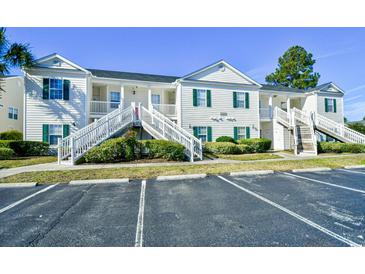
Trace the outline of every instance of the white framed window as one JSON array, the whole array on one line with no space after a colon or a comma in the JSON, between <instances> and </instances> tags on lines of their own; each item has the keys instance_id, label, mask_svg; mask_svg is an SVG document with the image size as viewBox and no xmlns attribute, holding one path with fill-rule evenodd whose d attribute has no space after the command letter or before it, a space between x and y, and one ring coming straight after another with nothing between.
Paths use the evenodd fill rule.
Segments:
<instances>
[{"instance_id":1,"label":"white framed window","mask_svg":"<svg viewBox=\"0 0 365 274\"><path fill-rule=\"evenodd\" d=\"M197 106L207 107L205 106L207 106L207 91L202 89L197 89Z\"/></svg>"},{"instance_id":2,"label":"white framed window","mask_svg":"<svg viewBox=\"0 0 365 274\"><path fill-rule=\"evenodd\" d=\"M11 119L18 120L18 108L10 107L8 109L8 118Z\"/></svg>"},{"instance_id":3,"label":"white framed window","mask_svg":"<svg viewBox=\"0 0 365 274\"><path fill-rule=\"evenodd\" d=\"M49 98L52 99L63 99L63 81L60 79L50 79L49 86L49 93L50 91Z\"/></svg>"},{"instance_id":4,"label":"white framed window","mask_svg":"<svg viewBox=\"0 0 365 274\"><path fill-rule=\"evenodd\" d=\"M111 93L110 91L110 103L111 101L110 106L112 108L118 108L120 104L120 92L116 92L112 91Z\"/></svg>"},{"instance_id":5,"label":"white framed window","mask_svg":"<svg viewBox=\"0 0 365 274\"><path fill-rule=\"evenodd\" d=\"M328 98L327 101L327 108L328 112L335 112L334 109L334 103L335 105L334 100L335 99L332 99Z\"/></svg>"},{"instance_id":6,"label":"white framed window","mask_svg":"<svg viewBox=\"0 0 365 274\"><path fill-rule=\"evenodd\" d=\"M152 104L154 105L158 104L157 105L161 104L161 96L158 94L152 94L151 97Z\"/></svg>"},{"instance_id":7,"label":"white framed window","mask_svg":"<svg viewBox=\"0 0 365 274\"><path fill-rule=\"evenodd\" d=\"M246 127L237 127L237 138L238 140L242 139L246 139Z\"/></svg>"},{"instance_id":8,"label":"white framed window","mask_svg":"<svg viewBox=\"0 0 365 274\"><path fill-rule=\"evenodd\" d=\"M245 108L245 93L243 92L237 92L237 107L240 108Z\"/></svg>"},{"instance_id":9,"label":"white framed window","mask_svg":"<svg viewBox=\"0 0 365 274\"><path fill-rule=\"evenodd\" d=\"M197 127L197 136L195 136L203 142L206 142L207 140L207 127Z\"/></svg>"},{"instance_id":10,"label":"white framed window","mask_svg":"<svg viewBox=\"0 0 365 274\"><path fill-rule=\"evenodd\" d=\"M58 143L58 139L63 137L63 127L62 125L54 124L50 124L49 127L49 144L52 145L57 145Z\"/></svg>"}]
</instances>

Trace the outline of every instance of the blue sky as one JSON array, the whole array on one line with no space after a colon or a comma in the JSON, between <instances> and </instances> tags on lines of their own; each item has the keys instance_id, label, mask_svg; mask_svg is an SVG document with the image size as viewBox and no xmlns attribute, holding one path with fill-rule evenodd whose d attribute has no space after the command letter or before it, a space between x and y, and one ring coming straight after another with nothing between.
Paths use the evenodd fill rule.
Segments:
<instances>
[{"instance_id":1,"label":"blue sky","mask_svg":"<svg viewBox=\"0 0 365 274\"><path fill-rule=\"evenodd\" d=\"M345 100L345 113L349 120L360 120L365 114L365 28L7 28L8 37L13 41L29 43L36 57L41 57L56 52L84 67L168 75L181 76L221 59L225 60L256 80L263 83L265 76L273 71L277 65L278 58L292 45L300 45L313 54L316 61L315 70L321 74L320 83L332 81L346 91Z\"/></svg>"}]
</instances>

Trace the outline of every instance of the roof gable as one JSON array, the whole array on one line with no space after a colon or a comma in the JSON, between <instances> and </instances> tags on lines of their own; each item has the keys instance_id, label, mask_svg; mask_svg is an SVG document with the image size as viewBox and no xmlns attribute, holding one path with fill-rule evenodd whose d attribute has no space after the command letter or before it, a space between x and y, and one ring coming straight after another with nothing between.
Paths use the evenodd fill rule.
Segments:
<instances>
[{"instance_id":1,"label":"roof gable","mask_svg":"<svg viewBox=\"0 0 365 274\"><path fill-rule=\"evenodd\" d=\"M213 64L198 70L183 77L181 80L191 80L208 81L213 82L234 83L261 86L261 85L246 75L223 60L222 60Z\"/></svg>"},{"instance_id":2,"label":"roof gable","mask_svg":"<svg viewBox=\"0 0 365 274\"><path fill-rule=\"evenodd\" d=\"M344 91L333 83L334 82L330 82L318 86L312 89L311 90L311 91L326 92L334 92L344 94Z\"/></svg>"},{"instance_id":3,"label":"roof gable","mask_svg":"<svg viewBox=\"0 0 365 274\"><path fill-rule=\"evenodd\" d=\"M88 73L88 71L80 66L61 56L55 53L50 55L49 55L36 60L35 61L35 67L59 69L75 70L82 71Z\"/></svg>"}]
</instances>

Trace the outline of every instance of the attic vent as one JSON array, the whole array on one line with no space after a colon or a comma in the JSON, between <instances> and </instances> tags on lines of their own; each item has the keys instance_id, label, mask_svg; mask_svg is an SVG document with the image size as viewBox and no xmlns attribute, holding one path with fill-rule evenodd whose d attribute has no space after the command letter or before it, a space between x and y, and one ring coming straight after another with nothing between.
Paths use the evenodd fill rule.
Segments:
<instances>
[{"instance_id":1,"label":"attic vent","mask_svg":"<svg viewBox=\"0 0 365 274\"><path fill-rule=\"evenodd\" d=\"M225 71L225 67L222 63L219 67L220 71L224 72Z\"/></svg>"},{"instance_id":2,"label":"attic vent","mask_svg":"<svg viewBox=\"0 0 365 274\"><path fill-rule=\"evenodd\" d=\"M54 61L53 59L53 64L57 66L61 66L61 61L57 59L55 59Z\"/></svg>"}]
</instances>

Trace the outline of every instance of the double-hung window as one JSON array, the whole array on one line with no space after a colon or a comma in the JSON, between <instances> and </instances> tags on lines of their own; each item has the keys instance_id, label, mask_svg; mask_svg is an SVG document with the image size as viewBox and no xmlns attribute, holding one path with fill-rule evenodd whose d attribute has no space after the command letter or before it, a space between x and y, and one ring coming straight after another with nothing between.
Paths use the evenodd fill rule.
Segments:
<instances>
[{"instance_id":1,"label":"double-hung window","mask_svg":"<svg viewBox=\"0 0 365 274\"><path fill-rule=\"evenodd\" d=\"M197 127L196 130L196 137L202 141L202 142L206 142L208 138L207 137L207 127Z\"/></svg>"},{"instance_id":2,"label":"double-hung window","mask_svg":"<svg viewBox=\"0 0 365 274\"><path fill-rule=\"evenodd\" d=\"M49 98L52 99L63 99L63 84L61 79L50 79L50 83L49 81L50 87L49 85L50 94Z\"/></svg>"},{"instance_id":3,"label":"double-hung window","mask_svg":"<svg viewBox=\"0 0 365 274\"><path fill-rule=\"evenodd\" d=\"M58 143L58 139L63 137L63 129L62 125L49 124L49 144L52 145L57 145Z\"/></svg>"},{"instance_id":4,"label":"double-hung window","mask_svg":"<svg viewBox=\"0 0 365 274\"><path fill-rule=\"evenodd\" d=\"M161 98L159 94L152 94L151 96L151 100L153 105L159 105L161 102Z\"/></svg>"},{"instance_id":5,"label":"double-hung window","mask_svg":"<svg viewBox=\"0 0 365 274\"><path fill-rule=\"evenodd\" d=\"M335 113L336 111L336 99L330 98L325 98L325 112L331 112Z\"/></svg>"},{"instance_id":6,"label":"double-hung window","mask_svg":"<svg viewBox=\"0 0 365 274\"><path fill-rule=\"evenodd\" d=\"M110 92L110 103L111 101L110 106L112 108L118 108L120 104L120 92Z\"/></svg>"},{"instance_id":7,"label":"double-hung window","mask_svg":"<svg viewBox=\"0 0 365 274\"><path fill-rule=\"evenodd\" d=\"M246 127L237 127L237 140L244 139L246 139Z\"/></svg>"},{"instance_id":8,"label":"double-hung window","mask_svg":"<svg viewBox=\"0 0 365 274\"><path fill-rule=\"evenodd\" d=\"M207 99L206 90L201 89L197 89L197 106L199 106L206 107L207 105Z\"/></svg>"},{"instance_id":9,"label":"double-hung window","mask_svg":"<svg viewBox=\"0 0 365 274\"><path fill-rule=\"evenodd\" d=\"M237 107L240 108L245 108L245 93L243 92L237 92Z\"/></svg>"},{"instance_id":10,"label":"double-hung window","mask_svg":"<svg viewBox=\"0 0 365 274\"><path fill-rule=\"evenodd\" d=\"M8 109L8 118L11 119L18 120L18 108L10 107Z\"/></svg>"}]
</instances>

